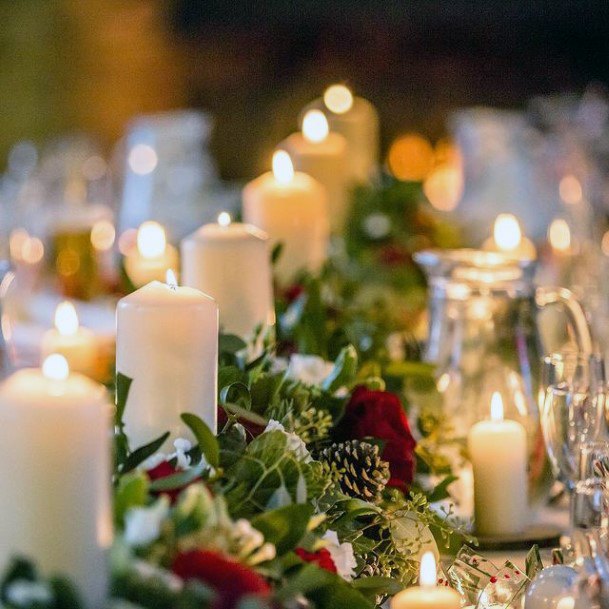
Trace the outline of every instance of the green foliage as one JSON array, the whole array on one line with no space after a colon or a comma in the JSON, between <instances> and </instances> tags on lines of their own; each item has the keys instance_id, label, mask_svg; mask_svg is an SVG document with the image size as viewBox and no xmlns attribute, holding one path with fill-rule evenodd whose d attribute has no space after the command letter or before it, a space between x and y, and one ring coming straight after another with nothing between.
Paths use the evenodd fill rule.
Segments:
<instances>
[{"instance_id":1,"label":"green foliage","mask_svg":"<svg viewBox=\"0 0 609 609\"><path fill-rule=\"evenodd\" d=\"M220 450L218 442L215 436L205 422L194 414L184 413L181 416L182 421L191 429L198 443L198 447L209 465L215 468L219 467L219 456Z\"/></svg>"},{"instance_id":2,"label":"green foliage","mask_svg":"<svg viewBox=\"0 0 609 609\"><path fill-rule=\"evenodd\" d=\"M262 513L252 519L252 525L263 534L266 540L274 544L279 556L295 548L305 535L310 519L313 514L313 507L309 504L294 504Z\"/></svg>"}]
</instances>

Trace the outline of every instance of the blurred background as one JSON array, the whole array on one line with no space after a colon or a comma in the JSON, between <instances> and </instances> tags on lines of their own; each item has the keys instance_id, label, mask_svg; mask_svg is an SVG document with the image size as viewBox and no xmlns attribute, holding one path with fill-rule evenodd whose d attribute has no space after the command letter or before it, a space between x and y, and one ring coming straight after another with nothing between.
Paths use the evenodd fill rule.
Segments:
<instances>
[{"instance_id":1,"label":"blurred background","mask_svg":"<svg viewBox=\"0 0 609 609\"><path fill-rule=\"evenodd\" d=\"M10 148L19 140L31 139L38 143L67 132L85 132L95 137L107 152L125 132L126 125L136 115L183 107L201 108L210 112L215 122L210 146L223 179L249 179L268 167L274 145L296 128L298 111L332 82L343 81L374 103L380 114L383 151L401 132L418 131L435 142L447 133L447 119L455 109L476 105L523 109L534 96L571 92L580 95L590 83L609 84L609 9L603 0L574 1L428 0L336 0L296 2L289 0L245 1L197 0L0 0L0 166L5 166Z\"/></svg>"}]
</instances>

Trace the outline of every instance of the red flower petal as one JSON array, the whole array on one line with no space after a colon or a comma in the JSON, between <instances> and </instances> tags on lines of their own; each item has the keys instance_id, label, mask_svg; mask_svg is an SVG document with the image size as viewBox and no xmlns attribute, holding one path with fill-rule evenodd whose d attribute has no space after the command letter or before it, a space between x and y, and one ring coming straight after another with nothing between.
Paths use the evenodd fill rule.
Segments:
<instances>
[{"instance_id":1,"label":"red flower petal","mask_svg":"<svg viewBox=\"0 0 609 609\"><path fill-rule=\"evenodd\" d=\"M321 568L333 573L337 573L337 568L333 560L329 551L325 548L323 548L315 552L309 552L302 548L296 548L295 552L303 561L316 564Z\"/></svg>"}]
</instances>

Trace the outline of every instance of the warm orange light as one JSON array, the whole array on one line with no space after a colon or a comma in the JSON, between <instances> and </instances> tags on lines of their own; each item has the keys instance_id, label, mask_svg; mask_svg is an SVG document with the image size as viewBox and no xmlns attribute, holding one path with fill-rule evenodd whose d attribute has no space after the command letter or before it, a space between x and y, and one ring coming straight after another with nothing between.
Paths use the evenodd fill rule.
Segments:
<instances>
[{"instance_id":1,"label":"warm orange light","mask_svg":"<svg viewBox=\"0 0 609 609\"><path fill-rule=\"evenodd\" d=\"M502 398L500 393L497 391L492 393L490 408L490 412L491 420L496 422L503 421L504 417L504 407Z\"/></svg>"},{"instance_id":2,"label":"warm orange light","mask_svg":"<svg viewBox=\"0 0 609 609\"><path fill-rule=\"evenodd\" d=\"M310 110L305 115L302 122L302 130L304 138L310 142L315 143L319 143L326 139L329 133L329 125L326 116L319 110Z\"/></svg>"},{"instance_id":3,"label":"warm orange light","mask_svg":"<svg viewBox=\"0 0 609 609\"><path fill-rule=\"evenodd\" d=\"M67 379L69 375L69 366L65 357L59 354L50 354L44 361L42 365L42 373L47 379L51 380L62 381Z\"/></svg>"},{"instance_id":4,"label":"warm orange light","mask_svg":"<svg viewBox=\"0 0 609 609\"><path fill-rule=\"evenodd\" d=\"M282 184L288 184L294 179L294 169L290 156L286 151L278 150L273 154L272 165L272 170L276 181Z\"/></svg>"},{"instance_id":5,"label":"warm orange light","mask_svg":"<svg viewBox=\"0 0 609 609\"><path fill-rule=\"evenodd\" d=\"M553 220L548 229L548 239L551 246L554 250L561 252L568 252L571 247L571 233L570 228L566 220L562 218L558 218Z\"/></svg>"},{"instance_id":6,"label":"warm orange light","mask_svg":"<svg viewBox=\"0 0 609 609\"><path fill-rule=\"evenodd\" d=\"M419 134L411 133L400 137L394 141L390 148L387 160L390 171L397 179L408 181L421 181L429 174L433 166L434 160L434 151L429 141Z\"/></svg>"},{"instance_id":7,"label":"warm orange light","mask_svg":"<svg viewBox=\"0 0 609 609\"><path fill-rule=\"evenodd\" d=\"M113 223L107 220L98 220L93 226L91 232L91 242L94 248L99 251L106 251L112 248L115 240L116 232Z\"/></svg>"},{"instance_id":8,"label":"warm orange light","mask_svg":"<svg viewBox=\"0 0 609 609\"><path fill-rule=\"evenodd\" d=\"M11 231L9 239L9 247L11 258L15 261L23 261L23 251L25 244L30 239L29 233L25 229L19 228Z\"/></svg>"},{"instance_id":9,"label":"warm orange light","mask_svg":"<svg viewBox=\"0 0 609 609\"><path fill-rule=\"evenodd\" d=\"M54 318L54 323L57 330L62 336L71 336L77 334L79 327L79 320L74 305L68 301L64 301L57 306Z\"/></svg>"},{"instance_id":10,"label":"warm orange light","mask_svg":"<svg viewBox=\"0 0 609 609\"><path fill-rule=\"evenodd\" d=\"M24 262L31 264L36 264L41 261L44 255L44 246L42 241L35 237L29 237L24 243L21 252L21 256Z\"/></svg>"},{"instance_id":11,"label":"warm orange light","mask_svg":"<svg viewBox=\"0 0 609 609\"><path fill-rule=\"evenodd\" d=\"M142 257L147 258L156 258L160 256L165 252L166 246L166 237L164 228L159 223L152 221L148 221L141 224L138 230L137 237L137 248Z\"/></svg>"},{"instance_id":12,"label":"warm orange light","mask_svg":"<svg viewBox=\"0 0 609 609\"><path fill-rule=\"evenodd\" d=\"M328 109L336 114L343 114L347 112L352 108L354 101L352 92L345 85L337 84L329 87L324 93L323 97L324 103Z\"/></svg>"},{"instance_id":13,"label":"warm orange light","mask_svg":"<svg viewBox=\"0 0 609 609\"><path fill-rule=\"evenodd\" d=\"M448 164L442 164L434 168L425 180L423 187L424 192L431 205L438 210L447 212L455 209L462 197L464 185L462 171L459 167Z\"/></svg>"}]
</instances>

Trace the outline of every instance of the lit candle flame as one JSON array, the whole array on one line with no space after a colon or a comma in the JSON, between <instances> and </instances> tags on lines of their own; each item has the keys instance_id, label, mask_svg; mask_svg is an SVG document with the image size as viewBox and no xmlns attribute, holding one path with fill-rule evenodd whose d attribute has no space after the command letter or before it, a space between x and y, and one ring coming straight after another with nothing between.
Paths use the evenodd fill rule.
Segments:
<instances>
[{"instance_id":1,"label":"lit candle flame","mask_svg":"<svg viewBox=\"0 0 609 609\"><path fill-rule=\"evenodd\" d=\"M42 373L47 379L51 380L62 381L67 379L70 372L68 363L65 357L59 354L50 354L44 361L42 365Z\"/></svg>"},{"instance_id":2,"label":"lit candle flame","mask_svg":"<svg viewBox=\"0 0 609 609\"><path fill-rule=\"evenodd\" d=\"M175 274L173 270L169 268L166 272L166 283L171 289L175 290L177 286L177 279Z\"/></svg>"},{"instance_id":3,"label":"lit candle flame","mask_svg":"<svg viewBox=\"0 0 609 609\"><path fill-rule=\"evenodd\" d=\"M575 605L575 599L571 596L566 596L562 598L561 598L556 605L556 609L574 609Z\"/></svg>"},{"instance_id":4,"label":"lit candle flame","mask_svg":"<svg viewBox=\"0 0 609 609\"><path fill-rule=\"evenodd\" d=\"M498 391L494 391L492 395L490 409L491 421L503 421L504 417L504 407L502 397Z\"/></svg>"},{"instance_id":5,"label":"lit candle flame","mask_svg":"<svg viewBox=\"0 0 609 609\"><path fill-rule=\"evenodd\" d=\"M286 151L278 150L273 154L272 167L274 176L277 181L282 184L289 184L292 180L294 176L294 169L290 156Z\"/></svg>"},{"instance_id":6,"label":"lit candle flame","mask_svg":"<svg viewBox=\"0 0 609 609\"><path fill-rule=\"evenodd\" d=\"M571 232L568 224L566 220L558 217L557 219L553 220L548 230L548 239L552 248L555 250L562 252L568 252L571 246Z\"/></svg>"},{"instance_id":7,"label":"lit candle flame","mask_svg":"<svg viewBox=\"0 0 609 609\"><path fill-rule=\"evenodd\" d=\"M352 92L345 85L337 84L329 87L325 92L323 98L325 104L327 108L336 114L343 114L347 112L352 108L354 101Z\"/></svg>"},{"instance_id":8,"label":"lit candle flame","mask_svg":"<svg viewBox=\"0 0 609 609\"><path fill-rule=\"evenodd\" d=\"M99 220L93 225L90 236L93 247L99 251L106 251L112 248L116 236L116 232L113 223L107 220Z\"/></svg>"},{"instance_id":9,"label":"lit candle flame","mask_svg":"<svg viewBox=\"0 0 609 609\"><path fill-rule=\"evenodd\" d=\"M326 139L329 133L329 125L326 116L319 110L310 110L304 116L302 124L302 130L304 138L310 142L315 143L319 143Z\"/></svg>"},{"instance_id":10,"label":"lit candle flame","mask_svg":"<svg viewBox=\"0 0 609 609\"><path fill-rule=\"evenodd\" d=\"M217 222L220 226L224 228L228 227L231 223L231 217L229 213L225 212L222 212L218 215Z\"/></svg>"},{"instance_id":11,"label":"lit candle flame","mask_svg":"<svg viewBox=\"0 0 609 609\"><path fill-rule=\"evenodd\" d=\"M499 250L508 252L516 249L520 245L522 238L522 232L517 218L512 214L499 214L495 221L493 231L493 236L496 244Z\"/></svg>"},{"instance_id":12,"label":"lit candle flame","mask_svg":"<svg viewBox=\"0 0 609 609\"><path fill-rule=\"evenodd\" d=\"M429 551L423 554L420 564L419 581L420 586L427 587L434 587L437 583L437 570L436 561L433 552Z\"/></svg>"},{"instance_id":13,"label":"lit candle flame","mask_svg":"<svg viewBox=\"0 0 609 609\"><path fill-rule=\"evenodd\" d=\"M142 257L147 258L156 258L160 256L165 252L166 246L166 236L164 228L158 223L153 221L146 221L139 227L137 235L137 248Z\"/></svg>"},{"instance_id":14,"label":"lit candle flame","mask_svg":"<svg viewBox=\"0 0 609 609\"><path fill-rule=\"evenodd\" d=\"M54 318L54 324L60 335L67 336L73 336L78 332L79 326L79 322L76 310L73 304L68 301L64 301L57 306Z\"/></svg>"}]
</instances>

